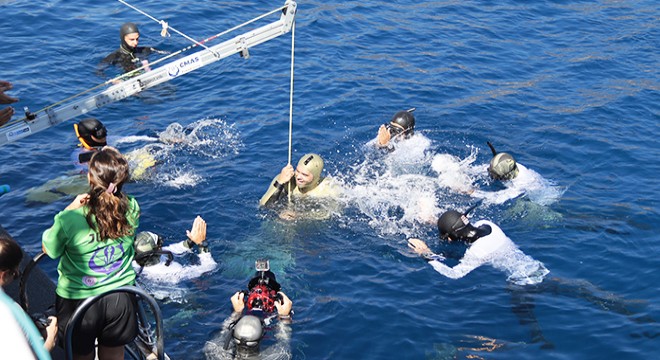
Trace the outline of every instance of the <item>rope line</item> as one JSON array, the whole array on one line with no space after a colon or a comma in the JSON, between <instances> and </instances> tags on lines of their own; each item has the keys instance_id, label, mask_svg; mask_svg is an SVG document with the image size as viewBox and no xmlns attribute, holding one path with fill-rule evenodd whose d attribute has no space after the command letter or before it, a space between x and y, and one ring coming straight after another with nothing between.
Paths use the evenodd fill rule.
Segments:
<instances>
[{"instance_id":1,"label":"rope line","mask_svg":"<svg viewBox=\"0 0 660 360\"><path fill-rule=\"evenodd\" d=\"M158 23L162 26L164 24L168 24L163 20L159 20L145 12L130 4L123 0L118 0L118 1L132 9L136 11ZM215 54L215 53L206 46L194 39L183 33L171 26L167 25L167 29L173 31L187 39L192 42L200 46L201 46Z\"/></svg>"},{"instance_id":2,"label":"rope line","mask_svg":"<svg viewBox=\"0 0 660 360\"><path fill-rule=\"evenodd\" d=\"M291 56L290 81L289 118L289 131L288 138L289 142L288 151L288 164L291 164L292 156L292 135L293 113L293 105L294 83L294 67L295 51L294 53L295 45L295 23L296 25L295 18L292 25ZM288 196L289 202L291 202L292 186L289 180L289 189Z\"/></svg>"}]
</instances>

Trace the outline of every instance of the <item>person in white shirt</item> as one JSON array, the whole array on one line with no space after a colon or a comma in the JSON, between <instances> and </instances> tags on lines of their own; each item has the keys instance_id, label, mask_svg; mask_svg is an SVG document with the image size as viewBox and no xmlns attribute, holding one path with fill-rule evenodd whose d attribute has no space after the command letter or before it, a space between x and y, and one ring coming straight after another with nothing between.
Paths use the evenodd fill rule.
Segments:
<instances>
[{"instance_id":1,"label":"person in white shirt","mask_svg":"<svg viewBox=\"0 0 660 360\"><path fill-rule=\"evenodd\" d=\"M637 314L629 309L626 300L619 298L608 292L599 289L585 280L569 280L558 278L545 278L549 271L542 263L523 253L503 231L493 222L485 220L478 221L473 224L466 218L470 209L463 213L453 210L446 211L439 219L437 224L441 239L452 241L462 241L468 244L466 252L457 265L450 267L443 263L444 256L432 252L424 241L413 238L408 240L409 247L415 252L425 258L436 271L451 279L460 279L482 265L488 264L508 275L508 289L511 293L513 306L512 310L522 324L526 324L530 329L532 343L542 343L541 347L547 349L555 347L552 343L545 339L533 311L534 305L531 295L542 292L574 297L583 299L603 309L631 317L635 322L656 322L650 318L637 319Z\"/></svg>"},{"instance_id":2,"label":"person in white shirt","mask_svg":"<svg viewBox=\"0 0 660 360\"><path fill-rule=\"evenodd\" d=\"M137 234L135 242L135 258L133 265L137 272L139 282L150 291L155 284L166 285L172 285L185 280L196 278L215 269L217 265L210 252L206 238L206 222L198 215L193 222L192 230L187 230L187 239L163 248L163 238L152 232L144 231ZM199 263L184 265L174 259L175 255L181 255L192 252L196 245Z\"/></svg>"},{"instance_id":3,"label":"person in white shirt","mask_svg":"<svg viewBox=\"0 0 660 360\"><path fill-rule=\"evenodd\" d=\"M440 217L437 223L441 238L451 241L463 241L470 244L459 264L451 268L442 262L445 258L441 255L434 254L422 240L413 238L408 240L409 247L417 253L423 256L435 270L449 278L456 279L461 278L482 265L488 264L499 270L505 272L508 276L507 280L517 285L539 284L549 272L542 263L523 253L504 233L497 225L487 220L477 221L474 225L469 222L466 215L454 210L449 210Z\"/></svg>"}]
</instances>

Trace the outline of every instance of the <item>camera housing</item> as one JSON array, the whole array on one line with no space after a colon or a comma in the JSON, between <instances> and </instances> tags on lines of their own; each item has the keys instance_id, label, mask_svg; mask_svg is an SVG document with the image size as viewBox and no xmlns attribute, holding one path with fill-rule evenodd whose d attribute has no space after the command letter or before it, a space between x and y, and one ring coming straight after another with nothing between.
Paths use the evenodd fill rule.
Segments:
<instances>
[{"instance_id":1,"label":"camera housing","mask_svg":"<svg viewBox=\"0 0 660 360\"><path fill-rule=\"evenodd\" d=\"M269 260L267 259L257 259L255 262L255 267L256 271L269 271L270 269L269 264Z\"/></svg>"}]
</instances>

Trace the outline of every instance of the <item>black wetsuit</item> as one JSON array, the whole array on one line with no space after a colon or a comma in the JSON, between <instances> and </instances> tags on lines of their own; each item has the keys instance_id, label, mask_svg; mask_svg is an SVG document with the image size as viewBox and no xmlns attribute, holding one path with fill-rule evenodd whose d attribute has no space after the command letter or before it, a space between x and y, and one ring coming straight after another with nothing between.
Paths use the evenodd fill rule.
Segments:
<instances>
[{"instance_id":1,"label":"black wetsuit","mask_svg":"<svg viewBox=\"0 0 660 360\"><path fill-rule=\"evenodd\" d=\"M136 69L142 66L142 60L146 60L149 55L153 53L162 54L168 54L168 52L151 47L136 47L134 51L129 51L121 47L107 56L100 62L98 72L99 76L103 76L106 69L110 66L121 66L125 73Z\"/></svg>"}]
</instances>

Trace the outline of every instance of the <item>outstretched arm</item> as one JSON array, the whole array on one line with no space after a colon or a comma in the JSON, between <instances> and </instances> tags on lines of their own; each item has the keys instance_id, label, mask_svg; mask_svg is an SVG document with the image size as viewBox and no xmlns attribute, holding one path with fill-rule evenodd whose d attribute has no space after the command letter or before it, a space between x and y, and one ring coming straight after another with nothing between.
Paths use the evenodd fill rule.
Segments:
<instances>
[{"instance_id":1,"label":"outstretched arm","mask_svg":"<svg viewBox=\"0 0 660 360\"><path fill-rule=\"evenodd\" d=\"M459 264L453 267L450 267L441 262L445 259L444 256L433 253L421 239L408 239L408 246L418 254L425 258L436 271L449 278L456 279L463 277L481 265L484 262L472 254L468 250L463 258L461 259Z\"/></svg>"},{"instance_id":2,"label":"outstretched arm","mask_svg":"<svg viewBox=\"0 0 660 360\"><path fill-rule=\"evenodd\" d=\"M433 253L424 241L416 238L412 238L408 240L408 245L413 251L422 256L425 260L430 261L442 261L445 259L444 256Z\"/></svg>"},{"instance_id":3,"label":"outstretched arm","mask_svg":"<svg viewBox=\"0 0 660 360\"><path fill-rule=\"evenodd\" d=\"M201 216L197 216L193 223L192 230L185 230L188 238L185 242L185 246L190 249L194 245L198 245L200 253L209 253L208 246L206 242L206 230L207 226L205 220Z\"/></svg>"},{"instance_id":4,"label":"outstretched arm","mask_svg":"<svg viewBox=\"0 0 660 360\"><path fill-rule=\"evenodd\" d=\"M290 342L292 330L290 317L292 302L283 292L277 293L282 296L282 300L275 301L280 321L274 324L273 329L273 334L276 340L276 343L265 349L260 354L260 359L265 360L277 360L292 359Z\"/></svg>"}]
</instances>

